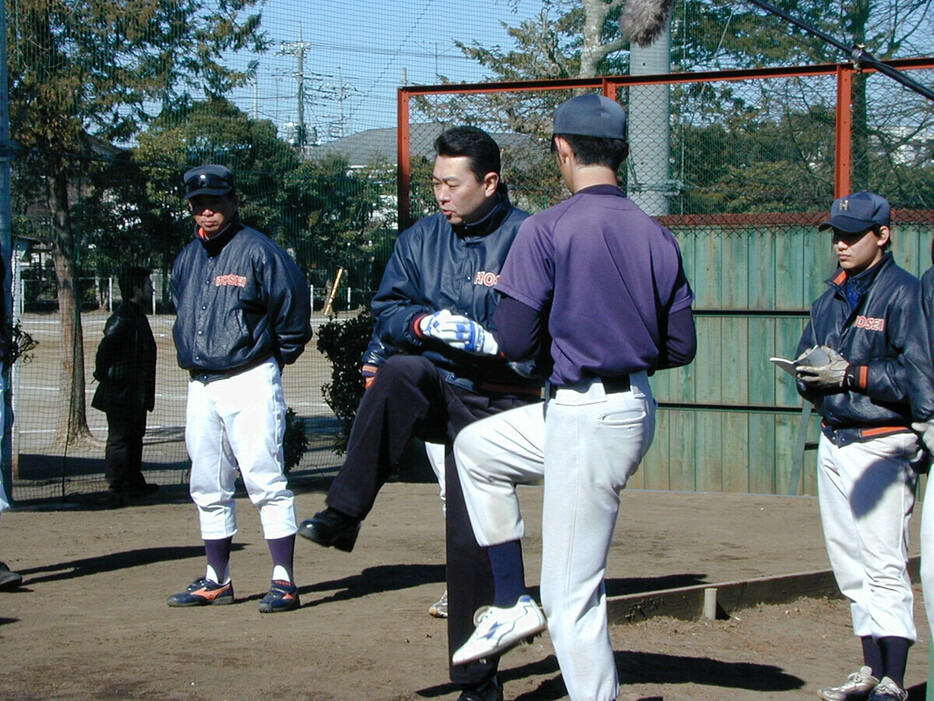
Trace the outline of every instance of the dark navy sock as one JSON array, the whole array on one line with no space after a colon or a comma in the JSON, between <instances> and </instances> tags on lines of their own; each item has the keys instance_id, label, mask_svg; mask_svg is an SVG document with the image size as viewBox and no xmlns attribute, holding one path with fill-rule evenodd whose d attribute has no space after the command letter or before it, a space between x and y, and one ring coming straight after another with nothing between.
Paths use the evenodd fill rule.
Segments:
<instances>
[{"instance_id":1,"label":"dark navy sock","mask_svg":"<svg viewBox=\"0 0 934 701\"><path fill-rule=\"evenodd\" d=\"M873 676L880 680L883 675L883 660L882 651L877 641L870 636L861 637L864 665L871 667Z\"/></svg>"},{"instance_id":2,"label":"dark navy sock","mask_svg":"<svg viewBox=\"0 0 934 701\"><path fill-rule=\"evenodd\" d=\"M204 540L207 564L211 568L212 568L218 579L217 583L223 584L228 574L228 567L231 549L232 537L212 540Z\"/></svg>"},{"instance_id":3,"label":"dark navy sock","mask_svg":"<svg viewBox=\"0 0 934 701\"><path fill-rule=\"evenodd\" d=\"M288 581L293 581L293 563L295 536L293 535L275 539L267 539L267 543L270 551L274 569L278 566L283 568L288 573Z\"/></svg>"},{"instance_id":4,"label":"dark navy sock","mask_svg":"<svg viewBox=\"0 0 934 701\"><path fill-rule=\"evenodd\" d=\"M878 638L878 645L881 649L882 659L882 675L890 678L900 687L904 688L904 677L907 664L907 658L911 641L904 638L893 636Z\"/></svg>"},{"instance_id":5,"label":"dark navy sock","mask_svg":"<svg viewBox=\"0 0 934 701\"><path fill-rule=\"evenodd\" d=\"M521 541L516 540L491 546L488 549L495 586L494 606L508 608L514 605L520 596L527 593L524 581L524 568L521 547Z\"/></svg>"}]
</instances>

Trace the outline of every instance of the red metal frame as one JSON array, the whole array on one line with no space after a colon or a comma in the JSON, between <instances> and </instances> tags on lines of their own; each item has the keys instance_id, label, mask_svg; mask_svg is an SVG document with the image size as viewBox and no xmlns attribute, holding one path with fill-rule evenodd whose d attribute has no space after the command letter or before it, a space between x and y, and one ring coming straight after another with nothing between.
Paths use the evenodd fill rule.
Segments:
<instances>
[{"instance_id":1,"label":"red metal frame","mask_svg":"<svg viewBox=\"0 0 934 701\"><path fill-rule=\"evenodd\" d=\"M852 70L846 70L841 66L837 67L837 94L835 136L835 198L842 197L850 192L850 179L852 148Z\"/></svg>"},{"instance_id":2,"label":"red metal frame","mask_svg":"<svg viewBox=\"0 0 934 701\"><path fill-rule=\"evenodd\" d=\"M398 227L399 233L410 225L410 200L411 170L410 151L409 106L411 93L401 87L398 91L397 104L397 177Z\"/></svg>"},{"instance_id":3,"label":"red metal frame","mask_svg":"<svg viewBox=\"0 0 934 701\"><path fill-rule=\"evenodd\" d=\"M778 68L750 69L637 76L610 76L587 79L565 79L415 86L406 86L398 88L398 133L397 142L399 227L400 231L409 225L410 197L410 159L409 102L412 95L447 94L469 94L498 92L585 89L600 90L603 95L615 100L619 90L627 86L659 84L675 84L785 78L824 75L835 75L837 79L835 188L835 197L849 193L851 160L851 139L852 79L855 72L874 73L874 69L848 63ZM934 57L887 61L883 63L899 70L934 69Z\"/></svg>"}]
</instances>

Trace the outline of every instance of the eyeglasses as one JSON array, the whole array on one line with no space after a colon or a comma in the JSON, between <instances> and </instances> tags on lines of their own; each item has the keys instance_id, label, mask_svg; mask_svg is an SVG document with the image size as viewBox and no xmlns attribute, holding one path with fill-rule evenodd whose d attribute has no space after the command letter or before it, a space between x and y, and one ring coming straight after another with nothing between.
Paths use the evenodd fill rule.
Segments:
<instances>
[{"instance_id":1,"label":"eyeglasses","mask_svg":"<svg viewBox=\"0 0 934 701\"><path fill-rule=\"evenodd\" d=\"M206 189L215 189L232 190L233 186L230 181L218 175L211 173L202 173L195 177L185 182L188 194Z\"/></svg>"}]
</instances>

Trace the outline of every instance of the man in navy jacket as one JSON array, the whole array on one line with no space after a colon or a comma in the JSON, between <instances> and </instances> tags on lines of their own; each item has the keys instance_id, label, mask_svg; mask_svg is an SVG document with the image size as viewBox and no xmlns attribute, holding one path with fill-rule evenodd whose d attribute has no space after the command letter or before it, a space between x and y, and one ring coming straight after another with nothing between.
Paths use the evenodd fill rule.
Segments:
<instances>
[{"instance_id":1,"label":"man in navy jacket","mask_svg":"<svg viewBox=\"0 0 934 701\"><path fill-rule=\"evenodd\" d=\"M293 496L284 473L283 450L286 410L280 371L299 357L311 335L309 290L303 274L293 259L266 235L241 223L232 172L222 165L210 164L194 168L185 173L186 196L195 222L194 240L179 254L172 269L172 291L178 314L173 330L179 365L190 373L186 418L186 444L191 460L190 493L197 506L207 562L206 575L167 600L170 607L233 603L234 595L229 566L232 539L237 531L234 491L238 469L251 500L258 509L273 566L270 589L258 604L260 613L285 612L299 607L299 593L292 574L296 522Z\"/></svg>"},{"instance_id":2,"label":"man in navy jacket","mask_svg":"<svg viewBox=\"0 0 934 701\"><path fill-rule=\"evenodd\" d=\"M349 440L346 458L328 493L326 509L300 524L299 534L319 544L349 551L353 548L361 522L371 509L378 491L396 467L412 436L449 446L461 428L480 418L540 399L540 382L521 376L483 342L482 333L465 343L459 339L457 328L468 320L487 326L497 305L495 287L506 254L526 214L512 205L500 177L500 153L496 142L480 129L458 126L442 133L434 144L437 154L431 180L440 212L425 218L400 235L372 305L378 339L398 351L384 362L362 399ZM452 652L465 642L473 628L472 619L475 609L492 602L492 577L486 553L479 548L471 530L453 460L449 459L445 470L449 646ZM502 688L495 676L498 657L492 656L486 661L451 667L451 680L463 687L462 701L502 700Z\"/></svg>"}]
</instances>

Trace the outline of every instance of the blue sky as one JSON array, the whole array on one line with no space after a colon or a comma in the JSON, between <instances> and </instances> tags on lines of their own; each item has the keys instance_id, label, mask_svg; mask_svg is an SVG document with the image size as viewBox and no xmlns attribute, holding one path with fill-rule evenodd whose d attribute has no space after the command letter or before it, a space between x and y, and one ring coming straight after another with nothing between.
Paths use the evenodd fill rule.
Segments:
<instances>
[{"instance_id":1,"label":"blue sky","mask_svg":"<svg viewBox=\"0 0 934 701\"><path fill-rule=\"evenodd\" d=\"M481 66L465 58L454 45L455 40L511 47L513 43L500 22L514 26L541 11L541 0L519 0L518 4L503 0L350 0L344 3L292 0L267 0L262 11L264 28L272 44L268 52L259 56L258 83L237 91L233 99L249 114L274 120L283 136L284 124L298 120L297 52L304 46L305 122L324 141L366 129L395 126L396 90L400 84L437 84L439 73L456 82L477 82L487 77ZM237 62L251 58L242 55Z\"/></svg>"}]
</instances>

